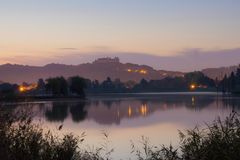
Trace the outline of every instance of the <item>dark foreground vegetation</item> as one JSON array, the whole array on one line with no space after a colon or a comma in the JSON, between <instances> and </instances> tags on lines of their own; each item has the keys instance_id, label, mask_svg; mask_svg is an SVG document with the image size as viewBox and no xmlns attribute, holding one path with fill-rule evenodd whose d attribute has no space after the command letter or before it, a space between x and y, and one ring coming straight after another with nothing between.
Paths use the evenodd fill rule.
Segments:
<instances>
[{"instance_id":1,"label":"dark foreground vegetation","mask_svg":"<svg viewBox=\"0 0 240 160\"><path fill-rule=\"evenodd\" d=\"M101 147L93 149L84 149L83 143L85 136L84 132L80 138L71 134L65 135L59 137L51 133L51 131L44 131L40 125L33 123L30 117L25 112L13 113L1 108L0 113L0 159L9 160L108 160L113 159L110 154L115 151L108 147L108 142L104 143ZM143 137L140 149L136 147L134 143L132 145L132 150L131 152L136 160L238 160L240 156L240 117L237 113L233 112L223 121L219 119L215 120L212 124L208 124L205 128L196 128L179 133L181 141L178 148L162 146L153 146L149 143L148 139ZM104 134L107 142L108 135ZM63 126L59 126L60 131ZM20 116L13 116L15 115L22 115Z\"/></svg>"}]
</instances>

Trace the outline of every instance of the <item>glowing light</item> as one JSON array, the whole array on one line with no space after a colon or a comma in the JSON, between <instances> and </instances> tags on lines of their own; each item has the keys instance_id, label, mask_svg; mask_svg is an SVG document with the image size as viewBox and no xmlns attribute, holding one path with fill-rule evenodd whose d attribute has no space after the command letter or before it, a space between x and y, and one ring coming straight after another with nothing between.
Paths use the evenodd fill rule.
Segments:
<instances>
[{"instance_id":1,"label":"glowing light","mask_svg":"<svg viewBox=\"0 0 240 160\"><path fill-rule=\"evenodd\" d=\"M196 85L195 84L191 84L190 87L191 91L192 90L196 89Z\"/></svg>"},{"instance_id":2,"label":"glowing light","mask_svg":"<svg viewBox=\"0 0 240 160\"><path fill-rule=\"evenodd\" d=\"M39 86L36 84L31 84L27 86L22 85L20 86L19 87L19 91L21 92L25 92L33 90L37 88Z\"/></svg>"},{"instance_id":3,"label":"glowing light","mask_svg":"<svg viewBox=\"0 0 240 160\"><path fill-rule=\"evenodd\" d=\"M143 69L138 72L141 74L147 74L147 71Z\"/></svg>"},{"instance_id":4,"label":"glowing light","mask_svg":"<svg viewBox=\"0 0 240 160\"><path fill-rule=\"evenodd\" d=\"M192 97L192 102L195 102L195 97Z\"/></svg>"},{"instance_id":5,"label":"glowing light","mask_svg":"<svg viewBox=\"0 0 240 160\"><path fill-rule=\"evenodd\" d=\"M192 104L194 107L195 103L195 97L193 95L192 100Z\"/></svg>"},{"instance_id":6,"label":"glowing light","mask_svg":"<svg viewBox=\"0 0 240 160\"><path fill-rule=\"evenodd\" d=\"M23 86L20 86L19 89L20 92L24 92L25 90Z\"/></svg>"},{"instance_id":7,"label":"glowing light","mask_svg":"<svg viewBox=\"0 0 240 160\"><path fill-rule=\"evenodd\" d=\"M147 112L147 105L146 104L142 104L140 110L140 111L142 115L142 116L146 116Z\"/></svg>"},{"instance_id":8,"label":"glowing light","mask_svg":"<svg viewBox=\"0 0 240 160\"><path fill-rule=\"evenodd\" d=\"M127 72L132 73L133 72L141 74L147 74L147 70L143 69L138 70L138 69L133 70L135 69L127 69Z\"/></svg>"},{"instance_id":9,"label":"glowing light","mask_svg":"<svg viewBox=\"0 0 240 160\"><path fill-rule=\"evenodd\" d=\"M132 109L130 105L128 108L128 116L131 117L132 113Z\"/></svg>"},{"instance_id":10,"label":"glowing light","mask_svg":"<svg viewBox=\"0 0 240 160\"><path fill-rule=\"evenodd\" d=\"M132 72L132 70L131 69L127 69L128 72Z\"/></svg>"},{"instance_id":11,"label":"glowing light","mask_svg":"<svg viewBox=\"0 0 240 160\"><path fill-rule=\"evenodd\" d=\"M144 106L145 116L147 113L147 105Z\"/></svg>"}]
</instances>

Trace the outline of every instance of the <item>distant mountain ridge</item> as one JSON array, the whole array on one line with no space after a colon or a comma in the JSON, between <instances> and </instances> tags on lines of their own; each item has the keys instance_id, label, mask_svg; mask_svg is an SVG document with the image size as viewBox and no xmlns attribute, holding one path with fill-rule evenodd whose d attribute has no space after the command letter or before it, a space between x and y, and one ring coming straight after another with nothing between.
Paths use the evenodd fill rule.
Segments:
<instances>
[{"instance_id":1,"label":"distant mountain ridge","mask_svg":"<svg viewBox=\"0 0 240 160\"><path fill-rule=\"evenodd\" d=\"M15 83L30 82L36 82L40 78L46 79L50 77L63 76L66 78L73 76L79 75L79 76L93 80L97 80L102 81L109 77L113 80L118 79L124 82L131 80L137 82L144 78L144 79L149 80L162 79L166 77L179 77L184 76L183 72L174 71L158 70L146 65L141 65L129 63L121 63L119 58L107 58L98 59L91 63L87 63L76 65L55 64L55 63L44 65L46 66L35 66L12 64L8 64L0 65L0 83L5 82ZM222 79L226 73L227 76L232 72L237 70L238 66L235 66L203 69L202 72L207 76L213 79Z\"/></svg>"},{"instance_id":2,"label":"distant mountain ridge","mask_svg":"<svg viewBox=\"0 0 240 160\"><path fill-rule=\"evenodd\" d=\"M3 81L13 83L32 82L36 82L40 78L45 79L51 77L62 76L67 77L79 75L79 76L93 80L97 80L102 81L109 77L114 80L115 79L119 79L124 82L131 80L135 81L139 81L143 78L148 80L153 79L161 79L170 76L170 77L181 76L185 75L181 72L179 72L160 70L156 70L149 66L145 65L141 65L129 63L121 63L118 58L101 58L96 60L92 63L87 63L76 65L54 64L54 63L43 66L33 66L12 64L8 64L0 65L0 79Z\"/></svg>"}]
</instances>

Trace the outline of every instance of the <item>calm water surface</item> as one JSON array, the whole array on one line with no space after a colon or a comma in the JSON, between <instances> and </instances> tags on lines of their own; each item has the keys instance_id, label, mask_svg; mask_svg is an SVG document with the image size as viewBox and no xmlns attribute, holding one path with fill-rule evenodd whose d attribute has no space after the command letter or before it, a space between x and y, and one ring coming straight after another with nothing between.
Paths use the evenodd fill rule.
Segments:
<instances>
[{"instance_id":1,"label":"calm water surface","mask_svg":"<svg viewBox=\"0 0 240 160\"><path fill-rule=\"evenodd\" d=\"M180 93L172 94L142 94L120 95L114 95L93 97L89 97L87 101L79 101L75 100L69 101L50 101L38 102L16 103L9 103L3 104L11 106L17 109L26 108L30 110L34 115L34 120L37 124L39 122L43 124L44 128L53 130L54 134L70 133L71 132L77 135L81 135L85 131L87 136L84 143L90 146L100 146L105 142L102 133L105 132L109 134L109 148L113 147L115 150L112 156L117 159L130 157L131 145L130 140L138 144L142 136L148 137L153 145L167 144L172 144L176 146L179 141L178 136L178 130L183 130L192 128L197 125L202 125L206 122L211 122L219 116L222 117L226 117L233 109L239 112L240 108L240 98L234 97L225 97L219 96L213 93L194 93L188 94ZM63 123L63 128L61 132L56 129Z\"/></svg>"}]
</instances>

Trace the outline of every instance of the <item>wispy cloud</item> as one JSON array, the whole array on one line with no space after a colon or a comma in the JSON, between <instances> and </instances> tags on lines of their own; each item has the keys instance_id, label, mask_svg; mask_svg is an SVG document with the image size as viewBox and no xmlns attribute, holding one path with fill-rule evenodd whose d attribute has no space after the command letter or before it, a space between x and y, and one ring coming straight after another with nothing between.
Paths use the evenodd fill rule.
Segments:
<instances>
[{"instance_id":1,"label":"wispy cloud","mask_svg":"<svg viewBox=\"0 0 240 160\"><path fill-rule=\"evenodd\" d=\"M73 51L78 50L80 50L78 48L74 48L68 47L66 48L58 48L58 50L75 50Z\"/></svg>"}]
</instances>

